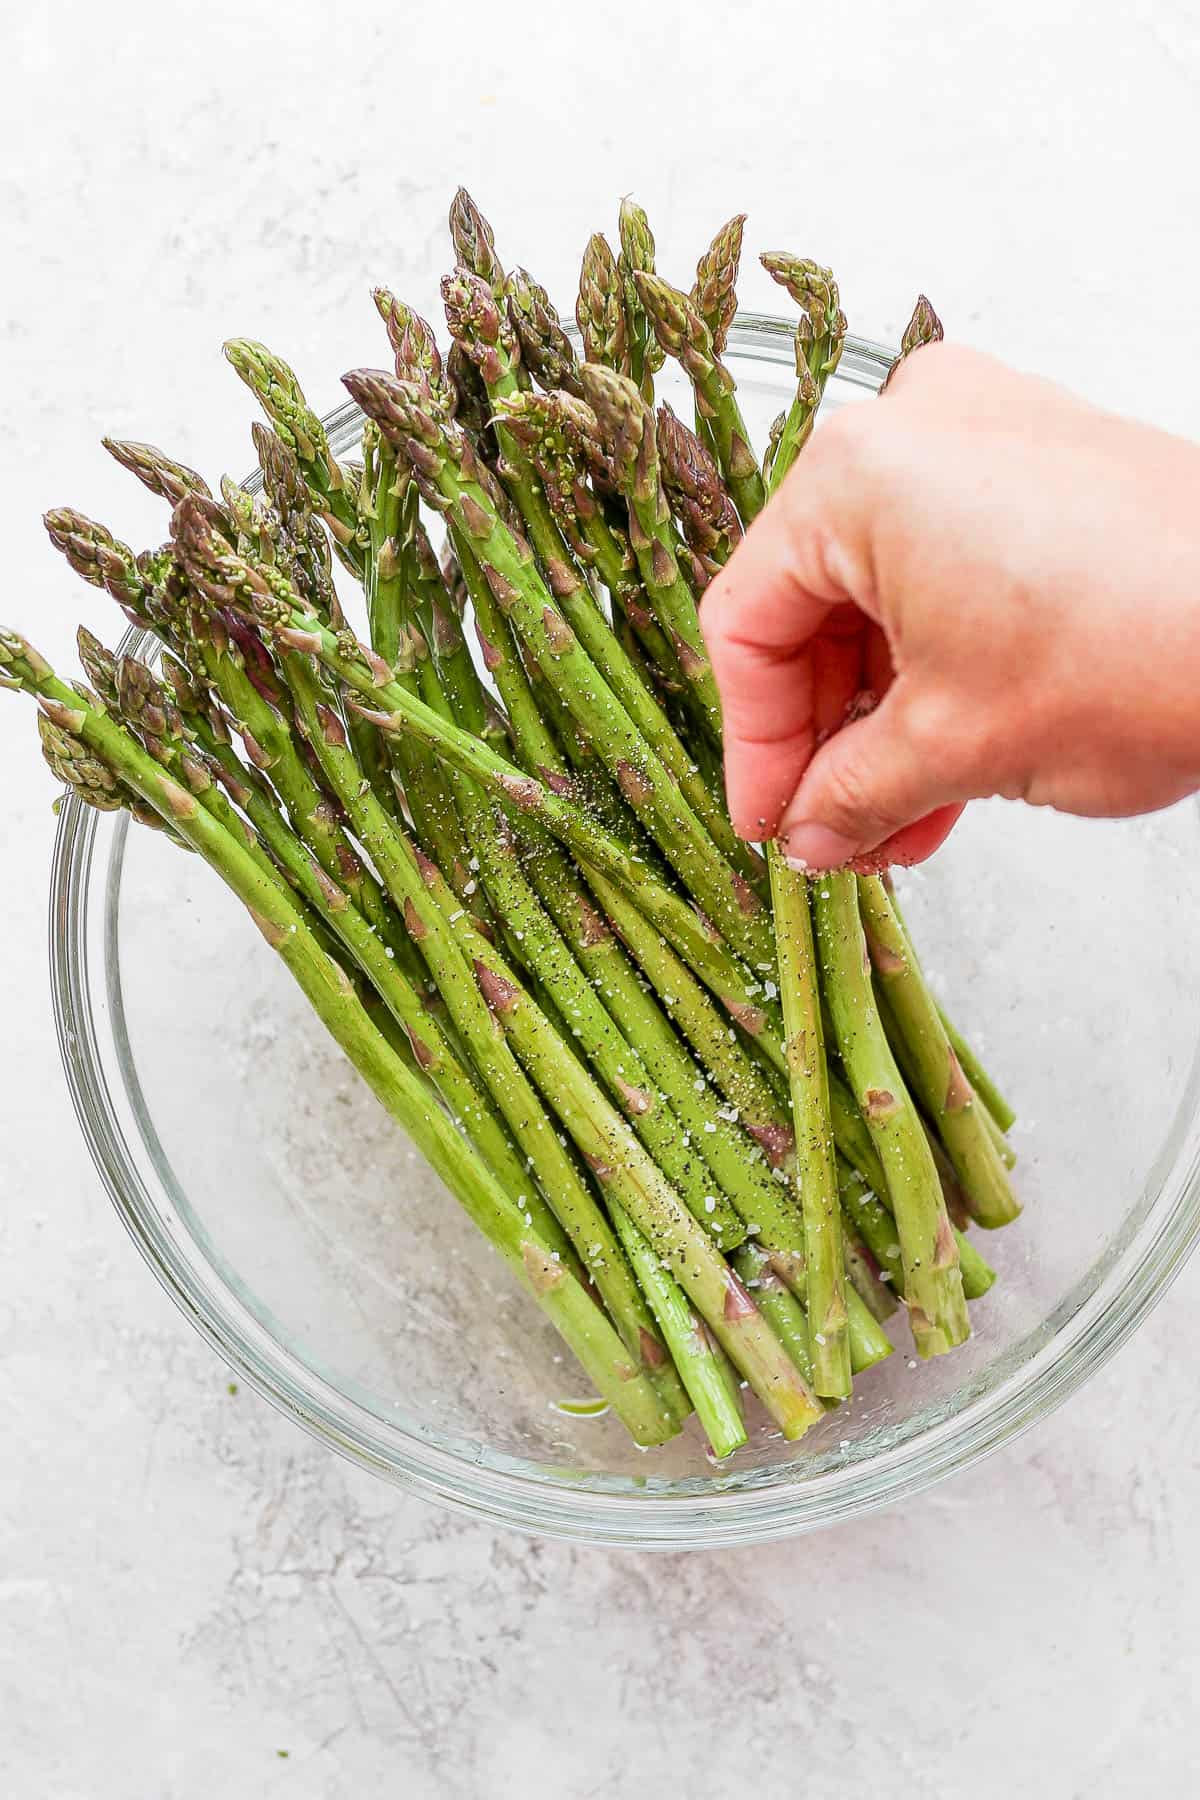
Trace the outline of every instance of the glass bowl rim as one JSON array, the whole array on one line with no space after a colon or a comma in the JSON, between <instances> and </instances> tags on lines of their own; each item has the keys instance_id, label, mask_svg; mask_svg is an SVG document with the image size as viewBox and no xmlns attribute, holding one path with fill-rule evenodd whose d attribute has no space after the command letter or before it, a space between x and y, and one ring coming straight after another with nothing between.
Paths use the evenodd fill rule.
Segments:
<instances>
[{"instance_id":1,"label":"glass bowl rim","mask_svg":"<svg viewBox=\"0 0 1200 1800\"><path fill-rule=\"evenodd\" d=\"M50 980L56 1031L71 1100L92 1160L129 1235L167 1294L241 1379L320 1442L391 1482L434 1502L526 1532L616 1547L678 1549L756 1544L849 1519L917 1493L995 1451L1062 1404L1115 1353L1164 1294L1200 1238L1200 1150L1171 1164L1133 1232L1087 1292L1026 1360L963 1407L860 1463L733 1488L682 1492L606 1492L593 1486L489 1465L381 1418L325 1379L279 1341L207 1263L180 1253L189 1236L164 1188L152 1194L128 1148L103 1066L89 984L88 911L98 815L73 796L60 810L51 866L49 917ZM729 350L741 360L790 365L793 359L793 322L740 310L729 333ZM848 335L838 375L855 386L878 387L897 353L878 343ZM358 407L346 402L321 421L332 438L358 419ZM123 649L145 634L129 632ZM116 947L105 941L106 965Z\"/></svg>"}]
</instances>

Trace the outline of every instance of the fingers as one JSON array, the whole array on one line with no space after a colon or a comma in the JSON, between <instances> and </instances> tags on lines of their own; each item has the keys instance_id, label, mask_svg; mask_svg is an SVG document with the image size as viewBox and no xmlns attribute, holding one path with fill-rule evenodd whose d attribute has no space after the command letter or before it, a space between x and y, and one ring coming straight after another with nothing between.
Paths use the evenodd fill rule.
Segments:
<instances>
[{"instance_id":1,"label":"fingers","mask_svg":"<svg viewBox=\"0 0 1200 1800\"><path fill-rule=\"evenodd\" d=\"M750 839L769 835L823 736L836 727L864 680L864 623L859 590L865 590L863 534L860 502L848 498L857 484L834 478L843 458L837 446L826 448L834 429L827 427L747 534L726 569L712 582L703 602L701 619L723 705L727 796L735 829Z\"/></svg>"},{"instance_id":2,"label":"fingers","mask_svg":"<svg viewBox=\"0 0 1200 1800\"><path fill-rule=\"evenodd\" d=\"M790 862L818 872L854 863L860 867L888 862L922 860L945 838L965 800L980 792L970 759L936 749L916 727L917 714L898 683L875 712L838 732L814 754L780 820L778 834Z\"/></svg>"}]
</instances>

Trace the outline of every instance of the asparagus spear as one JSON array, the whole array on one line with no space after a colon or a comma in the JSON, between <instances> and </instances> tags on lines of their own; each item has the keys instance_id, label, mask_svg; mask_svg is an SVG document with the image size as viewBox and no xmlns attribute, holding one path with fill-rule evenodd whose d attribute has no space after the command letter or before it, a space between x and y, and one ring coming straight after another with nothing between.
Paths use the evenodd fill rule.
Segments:
<instances>
[{"instance_id":1,"label":"asparagus spear","mask_svg":"<svg viewBox=\"0 0 1200 1800\"><path fill-rule=\"evenodd\" d=\"M106 436L102 439L103 447L124 467L136 476L149 491L175 505L188 493L197 493L211 498L211 490L202 476L192 468L168 456L154 445Z\"/></svg>"},{"instance_id":2,"label":"asparagus spear","mask_svg":"<svg viewBox=\"0 0 1200 1800\"><path fill-rule=\"evenodd\" d=\"M319 511L342 557L353 573L362 575L362 547L360 527L352 484L347 474L333 456L321 421L309 406L295 375L288 365L265 346L250 339L230 339L223 348L227 360L258 399L279 437L295 453Z\"/></svg>"},{"instance_id":3,"label":"asparagus spear","mask_svg":"<svg viewBox=\"0 0 1200 1800\"><path fill-rule=\"evenodd\" d=\"M975 1051L939 1003L938 1010L944 1029L969 1081L1001 1133L1007 1132L1015 1122L1016 1113L981 1062ZM892 906L908 938L911 954L919 962L892 883L889 878L884 878ZM1006 1167L1012 1165L1006 1158Z\"/></svg>"},{"instance_id":4,"label":"asparagus spear","mask_svg":"<svg viewBox=\"0 0 1200 1800\"><path fill-rule=\"evenodd\" d=\"M180 503L173 525L189 566L217 604L243 608L285 647L317 658L330 673L372 705L359 707L384 731L408 730L421 737L443 759L540 821L587 864L629 888L638 905L709 986L744 1030L756 1037L778 1068L786 1067L772 1004L758 1002L762 986L746 973L681 897L663 885L649 867L581 810L498 755L490 745L451 724L399 687L379 658L345 631L337 633L300 603L300 597L278 570L254 566L235 554L214 530L202 503L193 498Z\"/></svg>"},{"instance_id":5,"label":"asparagus spear","mask_svg":"<svg viewBox=\"0 0 1200 1800\"><path fill-rule=\"evenodd\" d=\"M592 1379L640 1443L663 1443L677 1425L644 1375L631 1366L629 1354L585 1290L513 1204L438 1107L430 1106L425 1086L404 1066L369 1020L346 977L319 946L294 898L260 867L248 849L151 758L111 718L56 678L50 666L21 638L0 633L0 667L6 685L17 685L38 696L50 721L92 753L210 863L246 906L269 944L277 951L325 1026L392 1116L400 1123L556 1325Z\"/></svg>"},{"instance_id":6,"label":"asparagus spear","mask_svg":"<svg viewBox=\"0 0 1200 1800\"><path fill-rule=\"evenodd\" d=\"M722 1461L748 1440L736 1380L722 1348L692 1309L677 1282L663 1266L659 1256L617 1200L610 1195L608 1205L614 1227L647 1298L715 1456Z\"/></svg>"},{"instance_id":7,"label":"asparagus spear","mask_svg":"<svg viewBox=\"0 0 1200 1800\"><path fill-rule=\"evenodd\" d=\"M859 883L860 903L871 961L910 1056L914 1091L943 1141L974 1219L992 1229L1011 1222L1021 1210L982 1118L984 1113L949 1041L934 1002L881 879L864 876Z\"/></svg>"},{"instance_id":8,"label":"asparagus spear","mask_svg":"<svg viewBox=\"0 0 1200 1800\"><path fill-rule=\"evenodd\" d=\"M509 276L505 289L510 316L520 344L522 359L536 380L547 390L564 389L572 393L579 393L578 358L546 291L524 269L517 269Z\"/></svg>"},{"instance_id":9,"label":"asparagus spear","mask_svg":"<svg viewBox=\"0 0 1200 1800\"><path fill-rule=\"evenodd\" d=\"M687 543L707 580L728 561L743 535L737 514L713 456L697 436L680 421L665 401L657 413L657 440L664 487Z\"/></svg>"},{"instance_id":10,"label":"asparagus spear","mask_svg":"<svg viewBox=\"0 0 1200 1800\"><path fill-rule=\"evenodd\" d=\"M942 341L944 334L943 324L926 296L921 294L918 298L908 324L902 336L900 353L889 370L880 391L884 392L895 371L912 352L926 344Z\"/></svg>"},{"instance_id":11,"label":"asparagus spear","mask_svg":"<svg viewBox=\"0 0 1200 1800\"><path fill-rule=\"evenodd\" d=\"M694 301L656 275L638 273L633 280L663 350L678 359L692 382L698 411L711 431L714 451L742 521L747 527L766 503L763 482L735 394L735 384L718 353L710 330Z\"/></svg>"},{"instance_id":12,"label":"asparagus spear","mask_svg":"<svg viewBox=\"0 0 1200 1800\"><path fill-rule=\"evenodd\" d=\"M609 1225L560 1144L511 1052L497 1036L442 910L428 896L419 861L369 789L364 792L340 722L305 659L297 654L287 669L302 720L329 779L426 962L479 1071L537 1177L540 1186L601 1294L628 1348L654 1368L655 1380L675 1405L682 1397L669 1369L654 1360L662 1355L652 1321Z\"/></svg>"},{"instance_id":13,"label":"asparagus spear","mask_svg":"<svg viewBox=\"0 0 1200 1800\"><path fill-rule=\"evenodd\" d=\"M803 1216L808 1288L808 1308L815 1389L823 1396L844 1398L850 1390L844 1257L815 952L805 876L794 871L772 845L770 867L796 1146L796 1184Z\"/></svg>"},{"instance_id":14,"label":"asparagus spear","mask_svg":"<svg viewBox=\"0 0 1200 1800\"><path fill-rule=\"evenodd\" d=\"M675 788L658 755L645 742L626 710L604 681L542 581L527 545L506 528L485 485L478 478L478 463L464 434L450 421L439 416L419 389L376 372L356 371L344 378L351 393L409 458L423 492L449 511L457 529L469 537L484 572L522 639L586 731L629 802L714 922L736 948L756 960L770 955L771 934L756 894L724 861L696 815Z\"/></svg>"},{"instance_id":15,"label":"asparagus spear","mask_svg":"<svg viewBox=\"0 0 1200 1800\"><path fill-rule=\"evenodd\" d=\"M733 1247L745 1237L745 1228L723 1194L715 1186L698 1150L690 1147L679 1121L656 1087L635 1045L623 1034L580 969L555 925L543 910L518 865L513 844L501 821L481 819L472 842L493 906L519 934L531 967L536 968L588 1063L609 1090L669 1182L718 1245Z\"/></svg>"},{"instance_id":16,"label":"asparagus spear","mask_svg":"<svg viewBox=\"0 0 1200 1800\"><path fill-rule=\"evenodd\" d=\"M902 1272L898 1267L900 1252L887 1180L869 1131L848 1089L834 1070L830 1071L831 1112L837 1149L847 1168L841 1172L860 1175L887 1219L887 1238L881 1239L882 1225L876 1231L856 1207L853 1212L856 1227L869 1245L877 1261L892 1274L897 1293L902 1291ZM996 1275L962 1229L955 1227L964 1294L968 1300L980 1297L995 1283ZM846 1195L845 1180L839 1181L843 1201ZM887 1246L887 1254L881 1254L881 1242Z\"/></svg>"},{"instance_id":17,"label":"asparagus spear","mask_svg":"<svg viewBox=\"0 0 1200 1800\"><path fill-rule=\"evenodd\" d=\"M602 1294L632 1354L642 1355L644 1344L657 1344L650 1317L606 1221L546 1122L524 1075L495 1031L441 912L428 898L417 860L396 825L362 777L348 747L345 730L308 659L309 646L294 635L281 637L287 678L295 698L298 717L331 786L418 947L472 1057L546 1195ZM273 570L252 566L214 538L202 504L193 497L183 501L172 519L177 542L198 586L215 605L233 597L232 580L256 577L270 587L272 579L295 599L294 590ZM656 1384L665 1388L674 1378L662 1368L655 1370ZM417 707L423 705L389 682L388 689ZM374 654L357 647L368 668ZM672 1405L683 1398L675 1381Z\"/></svg>"},{"instance_id":18,"label":"asparagus spear","mask_svg":"<svg viewBox=\"0 0 1200 1800\"><path fill-rule=\"evenodd\" d=\"M720 703L700 628L694 598L680 570L670 525L670 512L662 484L653 416L633 381L602 367L583 365L581 383L611 456L615 478L628 507L630 539L652 608L671 641L686 683L694 690L715 739L720 740L721 718Z\"/></svg>"},{"instance_id":19,"label":"asparagus spear","mask_svg":"<svg viewBox=\"0 0 1200 1800\"><path fill-rule=\"evenodd\" d=\"M606 511L599 492L613 482L612 464L600 440L594 413L571 392L556 390L546 394L520 393L503 402L506 424L530 456L556 522L580 565L592 569L611 597L615 608L632 626L649 661L651 680L660 691L681 692L685 686L675 650L649 609L628 536Z\"/></svg>"},{"instance_id":20,"label":"asparagus spear","mask_svg":"<svg viewBox=\"0 0 1200 1800\"><path fill-rule=\"evenodd\" d=\"M885 1170L900 1239L909 1319L918 1353L925 1357L946 1352L969 1336L957 1245L920 1121L902 1082L876 1010L854 875L836 872L813 884L813 902L825 997L834 1023L839 1051L861 1113Z\"/></svg>"},{"instance_id":21,"label":"asparagus spear","mask_svg":"<svg viewBox=\"0 0 1200 1800\"><path fill-rule=\"evenodd\" d=\"M619 216L619 237L621 248L618 265L629 350L630 375L648 403L653 400L653 375L663 362L663 352L650 326L635 280L638 275L653 274L655 267L655 243L644 209L627 197L621 201Z\"/></svg>"},{"instance_id":22,"label":"asparagus spear","mask_svg":"<svg viewBox=\"0 0 1200 1800\"><path fill-rule=\"evenodd\" d=\"M621 1119L573 1057L563 1057L554 1036L495 951L477 939L475 967L481 990L541 1091L554 1106L590 1166L662 1258L669 1263L677 1281L788 1438L801 1436L820 1414L821 1407L788 1358L745 1289Z\"/></svg>"},{"instance_id":23,"label":"asparagus spear","mask_svg":"<svg viewBox=\"0 0 1200 1800\"><path fill-rule=\"evenodd\" d=\"M504 293L505 273L496 255L493 230L466 189L460 185L450 206L449 219L450 232L458 263L487 282L498 299Z\"/></svg>"},{"instance_id":24,"label":"asparagus spear","mask_svg":"<svg viewBox=\"0 0 1200 1800\"><path fill-rule=\"evenodd\" d=\"M696 280L689 297L709 331L714 351L718 357L723 353L736 312L736 286L746 214L736 214L720 228L698 262Z\"/></svg>"},{"instance_id":25,"label":"asparagus spear","mask_svg":"<svg viewBox=\"0 0 1200 1800\"><path fill-rule=\"evenodd\" d=\"M798 387L772 453L770 483L772 492L788 472L811 433L828 378L839 362L847 327L833 273L810 260L797 258L786 253L764 253L759 260L775 280L785 287L802 310L795 337Z\"/></svg>"},{"instance_id":26,"label":"asparagus spear","mask_svg":"<svg viewBox=\"0 0 1200 1800\"><path fill-rule=\"evenodd\" d=\"M622 299L622 285L616 260L606 239L599 233L589 239L583 256L576 310L576 320L582 337L587 360L627 374L631 365L625 311Z\"/></svg>"},{"instance_id":27,"label":"asparagus spear","mask_svg":"<svg viewBox=\"0 0 1200 1800\"><path fill-rule=\"evenodd\" d=\"M668 718L596 605L572 564L570 550L525 448L536 415L527 395L514 390L511 372L501 366L497 378L488 382L489 394L498 412L497 428L507 472L506 481L530 529L531 542L549 573L555 597L576 637L644 740L655 753L704 828L741 877L758 888L762 880L761 862L733 832L721 799L709 788ZM504 347L498 346L494 367L501 363ZM608 536L608 528L597 516L596 526ZM460 314L459 329L471 329Z\"/></svg>"},{"instance_id":28,"label":"asparagus spear","mask_svg":"<svg viewBox=\"0 0 1200 1800\"><path fill-rule=\"evenodd\" d=\"M523 1212L537 1210L537 1227L551 1248L578 1274L580 1268L560 1227L538 1197L502 1123L482 1088L448 1043L439 1023L347 894L309 855L278 812L262 777L243 766L202 714L192 714L187 722L207 755L222 769L229 791L292 886L338 935L406 1035L418 1067L438 1089L453 1119L458 1120L508 1196Z\"/></svg>"}]
</instances>

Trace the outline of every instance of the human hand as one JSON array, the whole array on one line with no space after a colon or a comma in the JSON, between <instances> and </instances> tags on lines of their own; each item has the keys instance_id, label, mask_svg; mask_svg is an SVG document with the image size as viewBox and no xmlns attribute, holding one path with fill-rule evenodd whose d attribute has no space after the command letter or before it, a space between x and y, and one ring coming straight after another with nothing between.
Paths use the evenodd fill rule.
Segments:
<instances>
[{"instance_id":1,"label":"human hand","mask_svg":"<svg viewBox=\"0 0 1200 1800\"><path fill-rule=\"evenodd\" d=\"M790 858L810 868L920 861L942 841L966 799L998 794L1089 816L1124 816L1162 807L1200 787L1200 452L1193 444L1093 409L1054 386L944 342L923 347L900 366L880 401L848 407L823 424L703 601L702 620L725 710L727 796L736 829L751 840L777 835Z\"/></svg>"}]
</instances>

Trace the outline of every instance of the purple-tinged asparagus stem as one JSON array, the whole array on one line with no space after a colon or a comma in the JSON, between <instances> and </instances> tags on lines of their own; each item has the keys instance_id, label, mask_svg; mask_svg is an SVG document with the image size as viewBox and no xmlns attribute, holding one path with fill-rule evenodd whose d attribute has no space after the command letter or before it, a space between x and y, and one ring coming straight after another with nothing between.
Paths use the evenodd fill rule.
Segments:
<instances>
[{"instance_id":1,"label":"purple-tinged asparagus stem","mask_svg":"<svg viewBox=\"0 0 1200 1800\"><path fill-rule=\"evenodd\" d=\"M821 1408L743 1286L583 1067L567 1054L495 950L477 941L475 967L481 990L535 1082L556 1111L601 1183L610 1190L663 1260L737 1368L750 1383L788 1439L800 1437L821 1414Z\"/></svg>"},{"instance_id":2,"label":"purple-tinged asparagus stem","mask_svg":"<svg viewBox=\"0 0 1200 1800\"><path fill-rule=\"evenodd\" d=\"M711 452L664 402L658 409L656 428L661 472L665 491L688 545L703 571L705 582L727 562L741 540L742 532L735 508Z\"/></svg>"}]
</instances>

